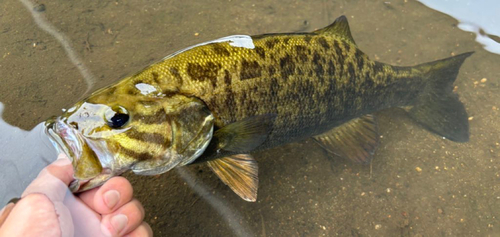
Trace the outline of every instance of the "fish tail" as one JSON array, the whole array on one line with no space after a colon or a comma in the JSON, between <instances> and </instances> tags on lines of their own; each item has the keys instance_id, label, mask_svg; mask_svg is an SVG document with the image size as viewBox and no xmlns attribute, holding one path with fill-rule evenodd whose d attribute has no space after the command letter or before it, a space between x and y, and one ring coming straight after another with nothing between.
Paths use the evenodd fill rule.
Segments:
<instances>
[{"instance_id":1,"label":"fish tail","mask_svg":"<svg viewBox=\"0 0 500 237\"><path fill-rule=\"evenodd\" d=\"M452 141L461 142L467 142L469 139L469 126L467 113L464 106L459 100L457 94L453 93L453 82L455 81L460 68L465 59L470 56L473 52L469 52L448 58L423 64L416 66L417 69L423 72L427 82L423 92L419 96L413 106L409 111L409 115L415 120L429 130Z\"/></svg>"}]
</instances>

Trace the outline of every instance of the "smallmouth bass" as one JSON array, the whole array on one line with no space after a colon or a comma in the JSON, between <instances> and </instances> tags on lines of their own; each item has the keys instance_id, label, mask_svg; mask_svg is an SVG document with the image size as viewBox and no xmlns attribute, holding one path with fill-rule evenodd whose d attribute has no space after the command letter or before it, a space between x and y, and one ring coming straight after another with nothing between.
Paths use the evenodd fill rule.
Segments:
<instances>
[{"instance_id":1,"label":"smallmouth bass","mask_svg":"<svg viewBox=\"0 0 500 237\"><path fill-rule=\"evenodd\" d=\"M362 163L369 163L378 144L379 137L374 112L391 107L404 107L413 119L427 129L452 141L465 142L469 139L468 117L463 105L452 91L452 85L463 62L472 52L411 67L398 67L370 60L355 44L345 17L341 16L331 25L310 33L284 33L253 36L231 36L193 46L175 53L129 77L95 92L57 117L46 121L47 131L56 145L72 159L76 179L69 185L73 192L84 191L100 185L108 179L129 170L141 175L152 175L164 173L175 167L202 162L206 162L222 181L246 201L255 201L257 196L258 165L248 153L312 137L326 151Z\"/></svg>"}]
</instances>

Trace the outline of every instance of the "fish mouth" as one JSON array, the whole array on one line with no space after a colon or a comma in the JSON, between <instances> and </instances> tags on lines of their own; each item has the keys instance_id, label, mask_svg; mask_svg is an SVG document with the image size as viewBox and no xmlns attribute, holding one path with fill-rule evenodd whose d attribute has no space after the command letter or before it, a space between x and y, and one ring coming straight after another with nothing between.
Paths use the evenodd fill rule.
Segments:
<instances>
[{"instance_id":1,"label":"fish mouth","mask_svg":"<svg viewBox=\"0 0 500 237\"><path fill-rule=\"evenodd\" d=\"M46 128L46 132L49 136L51 141L58 151L59 152L64 152L71 161L81 158L83 151L83 144L84 142L82 138L78 136L74 129L69 126L58 118L50 118L45 124Z\"/></svg>"},{"instance_id":2,"label":"fish mouth","mask_svg":"<svg viewBox=\"0 0 500 237\"><path fill-rule=\"evenodd\" d=\"M83 191L82 186L89 190L91 187L85 186L85 184L90 183L97 187L101 182L95 182L101 179L103 175L110 173L108 168L103 169L101 162L97 154L90 147L87 141L79 131L66 123L59 118L50 118L45 124L46 128L45 132L49 136L52 143L59 153L63 151L72 162L73 166L75 180L72 181L70 185L70 190L75 193Z\"/></svg>"}]
</instances>

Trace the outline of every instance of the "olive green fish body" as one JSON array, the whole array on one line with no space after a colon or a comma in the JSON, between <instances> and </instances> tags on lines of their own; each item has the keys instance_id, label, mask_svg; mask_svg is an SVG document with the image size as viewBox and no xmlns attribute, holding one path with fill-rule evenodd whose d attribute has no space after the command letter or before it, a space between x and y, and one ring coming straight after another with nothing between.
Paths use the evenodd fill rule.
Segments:
<instances>
[{"instance_id":1,"label":"olive green fish body","mask_svg":"<svg viewBox=\"0 0 500 237\"><path fill-rule=\"evenodd\" d=\"M263 148L281 144L317 134L360 115L373 112L388 107L409 105L425 84L420 71L402 67L395 67L372 61L352 43L334 35L310 34L281 34L252 37L255 48L234 47L227 42L203 45L182 53L150 67L131 78L127 83L131 93L137 93L134 85L143 83L156 86L165 95L177 93L200 98L214 115L216 127L222 127L247 117L265 114L277 114L272 131Z\"/></svg>"},{"instance_id":2,"label":"olive green fish body","mask_svg":"<svg viewBox=\"0 0 500 237\"><path fill-rule=\"evenodd\" d=\"M370 60L357 46L352 37L345 17L340 17L332 25L310 33L272 34L253 36L232 36L194 46L176 53L111 86L98 91L54 121L48 123L49 131L67 153L74 156L75 176L81 180L90 180L86 188L94 187L113 175L117 175L129 168L140 174L152 174L163 173L174 167L188 164L194 161L206 161L215 173L239 195L246 200L256 201L257 165L248 152L313 137L327 150L360 162L368 163L378 142L375 118L371 113L390 107L405 107L409 109L409 115L429 130L455 141L466 141L468 137L468 124L465 109L451 89L462 63L471 53L411 67L397 67ZM78 184L73 190L83 190Z\"/></svg>"}]
</instances>

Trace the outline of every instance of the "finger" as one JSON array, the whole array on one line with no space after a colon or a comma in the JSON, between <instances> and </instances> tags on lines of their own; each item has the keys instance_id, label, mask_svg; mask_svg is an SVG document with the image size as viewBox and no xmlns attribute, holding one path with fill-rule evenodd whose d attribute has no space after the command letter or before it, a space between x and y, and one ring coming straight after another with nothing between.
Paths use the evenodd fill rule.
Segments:
<instances>
[{"instance_id":1,"label":"finger","mask_svg":"<svg viewBox=\"0 0 500 237\"><path fill-rule=\"evenodd\" d=\"M73 171L71 163L66 156L61 154L56 161L51 164L41 171L37 178L33 180L23 193L22 198L32 193L44 193L48 198L54 202L62 202L64 199L64 197L69 190L68 187L69 182L73 179Z\"/></svg>"},{"instance_id":2,"label":"finger","mask_svg":"<svg viewBox=\"0 0 500 237\"><path fill-rule=\"evenodd\" d=\"M103 215L102 223L103 231L108 231L113 236L118 235L120 236L130 232L137 228L143 221L145 213L141 203L135 199L130 202L124 205L116 211L112 213L107 215Z\"/></svg>"},{"instance_id":3,"label":"finger","mask_svg":"<svg viewBox=\"0 0 500 237\"><path fill-rule=\"evenodd\" d=\"M138 227L127 234L127 236L134 237L140 237L149 236L153 236L153 232L151 228L148 223L144 222L142 222L142 224Z\"/></svg>"},{"instance_id":4,"label":"finger","mask_svg":"<svg viewBox=\"0 0 500 237\"><path fill-rule=\"evenodd\" d=\"M74 226L74 232L79 236L102 236L101 227L100 229L102 216L94 211L85 204L80 198L73 195L67 195L64 202L68 209Z\"/></svg>"},{"instance_id":5,"label":"finger","mask_svg":"<svg viewBox=\"0 0 500 237\"><path fill-rule=\"evenodd\" d=\"M122 177L113 177L104 183L101 187L95 188L86 192L81 193L79 196L82 201L91 208L98 213L103 214L108 214L113 212L124 205L132 200L133 194L133 190L132 186L128 180Z\"/></svg>"},{"instance_id":6,"label":"finger","mask_svg":"<svg viewBox=\"0 0 500 237\"><path fill-rule=\"evenodd\" d=\"M0 230L0 236L61 236L61 230L54 205L44 194L31 194L21 199L13 208L10 214L5 221ZM33 223L42 223L47 228L33 228Z\"/></svg>"},{"instance_id":7,"label":"finger","mask_svg":"<svg viewBox=\"0 0 500 237\"><path fill-rule=\"evenodd\" d=\"M11 211L14 207L15 204L13 203L7 203L9 204L5 206L0 212L0 228Z\"/></svg>"}]
</instances>

